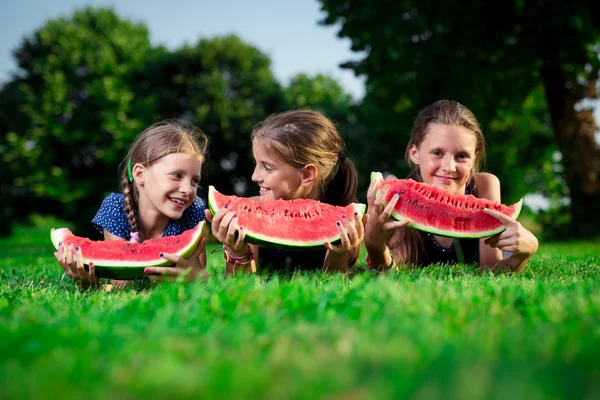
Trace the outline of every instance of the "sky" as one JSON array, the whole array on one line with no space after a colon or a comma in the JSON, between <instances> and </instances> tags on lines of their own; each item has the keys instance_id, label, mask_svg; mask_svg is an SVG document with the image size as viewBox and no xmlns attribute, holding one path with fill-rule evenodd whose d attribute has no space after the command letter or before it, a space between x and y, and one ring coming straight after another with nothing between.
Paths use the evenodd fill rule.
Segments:
<instances>
[{"instance_id":1,"label":"sky","mask_svg":"<svg viewBox=\"0 0 600 400\"><path fill-rule=\"evenodd\" d=\"M339 64L347 60L360 58L360 54L350 51L350 40L337 38L338 26L324 26L317 24L324 16L318 0L174 0L168 1L148 0L0 0L0 84L9 81L18 68L12 53L26 36L31 35L49 19L69 16L77 9L88 5L112 7L123 18L145 23L149 30L152 43L164 45L170 49L180 48L185 43L194 44L201 38L234 33L271 57L273 74L285 86L293 76L299 73L306 73L312 76L321 73L333 76L357 101L364 96L364 79L355 77L353 72L339 68Z\"/></svg>"}]
</instances>

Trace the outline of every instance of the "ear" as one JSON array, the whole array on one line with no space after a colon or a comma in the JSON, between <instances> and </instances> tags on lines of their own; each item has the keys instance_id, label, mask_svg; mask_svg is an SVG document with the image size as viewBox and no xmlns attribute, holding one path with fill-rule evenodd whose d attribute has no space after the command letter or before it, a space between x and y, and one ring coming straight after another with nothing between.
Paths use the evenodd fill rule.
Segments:
<instances>
[{"instance_id":1,"label":"ear","mask_svg":"<svg viewBox=\"0 0 600 400\"><path fill-rule=\"evenodd\" d=\"M300 172L301 176L301 186L306 187L312 185L316 182L318 175L318 171L317 167L313 164L309 164L302 168Z\"/></svg>"},{"instance_id":2,"label":"ear","mask_svg":"<svg viewBox=\"0 0 600 400\"><path fill-rule=\"evenodd\" d=\"M416 145L412 144L409 150L409 156L412 162L416 165L418 165L418 149Z\"/></svg>"},{"instance_id":3,"label":"ear","mask_svg":"<svg viewBox=\"0 0 600 400\"><path fill-rule=\"evenodd\" d=\"M138 163L132 166L132 174L134 181L135 182L143 186L145 182L145 175L144 177L145 172L145 168L142 164Z\"/></svg>"}]
</instances>

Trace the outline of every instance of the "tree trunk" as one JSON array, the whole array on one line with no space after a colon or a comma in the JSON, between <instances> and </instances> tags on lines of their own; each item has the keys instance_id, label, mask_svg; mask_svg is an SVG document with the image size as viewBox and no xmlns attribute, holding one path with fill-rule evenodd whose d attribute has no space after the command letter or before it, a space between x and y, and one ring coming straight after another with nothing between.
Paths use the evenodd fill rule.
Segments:
<instances>
[{"instance_id":1,"label":"tree trunk","mask_svg":"<svg viewBox=\"0 0 600 400\"><path fill-rule=\"evenodd\" d=\"M600 235L600 213L596 210L600 202L600 146L594 138L598 128L595 121L592 109L575 107L582 99L597 99L596 86L598 75L597 69L590 73L585 81L577 81L574 77L566 75L560 68L559 63L547 63L540 71L545 88L548 105L555 138L559 149L562 154L562 162L567 183L570 192L571 234L578 238L587 237L592 237Z\"/></svg>"}]
</instances>

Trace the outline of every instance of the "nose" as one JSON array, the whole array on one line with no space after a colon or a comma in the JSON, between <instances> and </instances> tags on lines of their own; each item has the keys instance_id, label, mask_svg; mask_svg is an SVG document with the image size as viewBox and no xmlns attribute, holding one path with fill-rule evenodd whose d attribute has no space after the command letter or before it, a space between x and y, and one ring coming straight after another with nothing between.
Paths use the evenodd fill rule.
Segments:
<instances>
[{"instance_id":1,"label":"nose","mask_svg":"<svg viewBox=\"0 0 600 400\"><path fill-rule=\"evenodd\" d=\"M456 168L456 165L455 160L453 156L449 154L445 156L443 160L442 169L447 172L455 172Z\"/></svg>"},{"instance_id":2,"label":"nose","mask_svg":"<svg viewBox=\"0 0 600 400\"><path fill-rule=\"evenodd\" d=\"M253 173L251 177L251 180L256 183L258 183L260 180L260 176L258 172L258 165L256 165L253 171Z\"/></svg>"},{"instance_id":3,"label":"nose","mask_svg":"<svg viewBox=\"0 0 600 400\"><path fill-rule=\"evenodd\" d=\"M190 180L182 179L181 182L179 190L180 192L189 196L190 196L195 193L195 187Z\"/></svg>"}]
</instances>

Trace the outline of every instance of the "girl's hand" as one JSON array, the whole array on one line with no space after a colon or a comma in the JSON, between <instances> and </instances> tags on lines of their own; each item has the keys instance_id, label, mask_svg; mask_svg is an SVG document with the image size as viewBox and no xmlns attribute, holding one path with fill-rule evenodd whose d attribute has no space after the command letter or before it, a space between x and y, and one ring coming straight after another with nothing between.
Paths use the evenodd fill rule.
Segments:
<instances>
[{"instance_id":1,"label":"girl's hand","mask_svg":"<svg viewBox=\"0 0 600 400\"><path fill-rule=\"evenodd\" d=\"M99 286L99 279L95 274L95 267L93 263L90 263L89 270L86 270L84 265L82 252L80 247L73 248L72 242L65 247L61 241L54 255L68 277L79 284L83 289L87 289L91 287L95 287Z\"/></svg>"},{"instance_id":2,"label":"girl's hand","mask_svg":"<svg viewBox=\"0 0 600 400\"><path fill-rule=\"evenodd\" d=\"M398 198L397 194L393 196L390 202L384 209L382 204L390 186L386 186L384 181L380 179L375 179L370 185L367 194L368 209L367 210L368 218L365 225L364 239L366 248L369 252L374 250L384 253L386 248L386 243L392 235L395 229L408 225L411 221L397 221L390 219L391 214L397 202ZM383 184L383 189L375 199L375 197L379 184Z\"/></svg>"},{"instance_id":3,"label":"girl's hand","mask_svg":"<svg viewBox=\"0 0 600 400\"><path fill-rule=\"evenodd\" d=\"M245 241L245 232L242 226L238 226L238 217L234 212L223 207L213 216L211 210L205 210L206 219L211 223L211 229L212 233L217 240L226 246L229 252L236 256L242 256L248 252L248 245Z\"/></svg>"},{"instance_id":4,"label":"girl's hand","mask_svg":"<svg viewBox=\"0 0 600 400\"><path fill-rule=\"evenodd\" d=\"M493 248L498 248L503 251L519 255L525 255L530 256L536 252L538 248L538 240L531 232L526 229L517 221L495 210L488 209L484 209L484 212L500 221L506 226L506 230L487 239L483 242Z\"/></svg>"},{"instance_id":5,"label":"girl's hand","mask_svg":"<svg viewBox=\"0 0 600 400\"><path fill-rule=\"evenodd\" d=\"M165 279L171 281L177 280L181 275L191 282L200 276L207 277L206 266L206 236L202 236L194 253L187 259L185 259L179 256L167 253L161 253L160 256L175 263L175 266L165 267L147 267L144 271L148 279L157 280L161 280Z\"/></svg>"},{"instance_id":6,"label":"girl's hand","mask_svg":"<svg viewBox=\"0 0 600 400\"><path fill-rule=\"evenodd\" d=\"M327 248L330 252L341 254L350 252L354 248L358 247L364 239L364 224L368 219L368 215L364 215L362 222L357 213L354 213L353 218L349 218L345 215L341 215L341 221L336 222L337 227L341 240L340 244L334 245L328 242L324 243Z\"/></svg>"}]
</instances>

